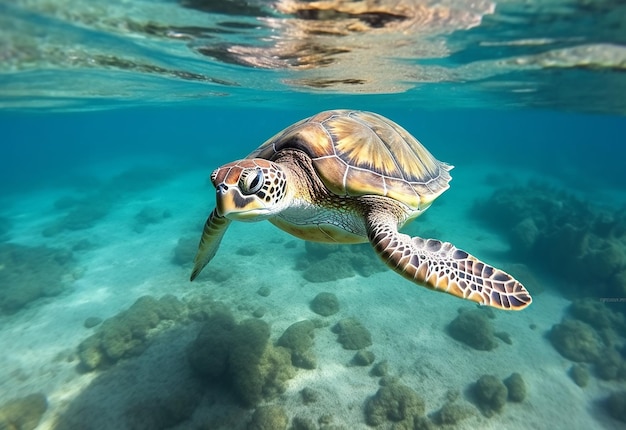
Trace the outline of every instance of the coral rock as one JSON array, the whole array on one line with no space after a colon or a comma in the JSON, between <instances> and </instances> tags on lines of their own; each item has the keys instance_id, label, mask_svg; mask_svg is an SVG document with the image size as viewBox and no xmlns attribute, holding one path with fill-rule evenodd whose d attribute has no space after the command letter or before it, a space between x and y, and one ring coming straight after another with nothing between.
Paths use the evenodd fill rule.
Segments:
<instances>
[{"instance_id":1,"label":"coral rock","mask_svg":"<svg viewBox=\"0 0 626 430\"><path fill-rule=\"evenodd\" d=\"M270 405L271 406L263 406L256 409L248 426L248 430L286 430L289 421L286 412L282 407Z\"/></svg>"},{"instance_id":2,"label":"coral rock","mask_svg":"<svg viewBox=\"0 0 626 430\"><path fill-rule=\"evenodd\" d=\"M466 404L454 402L446 402L441 408L440 410L435 413L435 419L438 424L443 425L454 425L461 421L474 415L475 415L475 409L471 406Z\"/></svg>"},{"instance_id":3,"label":"coral rock","mask_svg":"<svg viewBox=\"0 0 626 430\"><path fill-rule=\"evenodd\" d=\"M621 380L626 379L626 362L622 357L620 353L614 349L610 348L606 348L598 357L595 363L595 371L598 377L605 380Z\"/></svg>"},{"instance_id":4,"label":"coral rock","mask_svg":"<svg viewBox=\"0 0 626 430\"><path fill-rule=\"evenodd\" d=\"M415 417L420 417L424 415L425 411L425 407L423 399L419 397L415 391L404 385L397 383L380 388L375 395L368 400L365 407L366 421L369 425L376 426L380 425L388 421L396 422L413 423Z\"/></svg>"},{"instance_id":5,"label":"coral rock","mask_svg":"<svg viewBox=\"0 0 626 430\"><path fill-rule=\"evenodd\" d=\"M514 402L521 402L525 399L526 395L526 386L524 381L522 377L519 373L512 373L508 378L504 380L504 384L505 384L508 390L508 400Z\"/></svg>"},{"instance_id":6,"label":"coral rock","mask_svg":"<svg viewBox=\"0 0 626 430\"><path fill-rule=\"evenodd\" d=\"M472 391L478 406L486 417L490 417L499 412L504 408L508 397L508 390L505 384L496 377L492 375L482 375L474 385Z\"/></svg>"},{"instance_id":7,"label":"coral rock","mask_svg":"<svg viewBox=\"0 0 626 430\"><path fill-rule=\"evenodd\" d=\"M148 336L150 331L156 327L162 320L176 320L183 317L186 311L186 306L173 296L167 295L158 300L150 296L142 296L129 308L104 321L93 335L82 342L78 348L78 353L83 369L90 370L112 364L121 359L141 354L148 345Z\"/></svg>"},{"instance_id":8,"label":"coral rock","mask_svg":"<svg viewBox=\"0 0 626 430\"><path fill-rule=\"evenodd\" d=\"M278 340L277 344L290 350L291 354L292 364L297 367L308 369L312 369L316 367L316 359L314 355L310 350L313 345L314 333L315 326L310 320L304 320L295 323L288 327Z\"/></svg>"},{"instance_id":9,"label":"coral rock","mask_svg":"<svg viewBox=\"0 0 626 430\"><path fill-rule=\"evenodd\" d=\"M611 416L617 420L621 421L626 423L626 391L619 392L615 392L610 395L606 401L606 407Z\"/></svg>"},{"instance_id":10,"label":"coral rock","mask_svg":"<svg viewBox=\"0 0 626 430\"><path fill-rule=\"evenodd\" d=\"M375 360L375 356L373 352L364 350L359 350L355 355L352 360L352 363L358 366L367 366L371 365L374 361Z\"/></svg>"},{"instance_id":11,"label":"coral rock","mask_svg":"<svg viewBox=\"0 0 626 430\"><path fill-rule=\"evenodd\" d=\"M322 292L315 297L310 304L311 310L316 313L323 316L328 316L336 314L339 310L339 302L336 295L332 293L326 292Z\"/></svg>"},{"instance_id":12,"label":"coral rock","mask_svg":"<svg viewBox=\"0 0 626 430\"><path fill-rule=\"evenodd\" d=\"M584 387L588 385L590 377L588 370L584 366L579 364L576 364L571 367L569 374L573 381L580 387Z\"/></svg>"},{"instance_id":13,"label":"coral rock","mask_svg":"<svg viewBox=\"0 0 626 430\"><path fill-rule=\"evenodd\" d=\"M289 350L283 347L274 347L269 340L270 334L269 326L266 322L256 319L245 320L238 324L235 323L230 312L223 310L208 319L187 354L193 369L201 375L210 380L218 380L232 387L235 394L244 406L253 407L263 400L268 400L283 392L286 387L286 381L294 376L295 372L291 364L291 355Z\"/></svg>"},{"instance_id":14,"label":"coral rock","mask_svg":"<svg viewBox=\"0 0 626 430\"><path fill-rule=\"evenodd\" d=\"M549 338L552 344L559 353L568 359L579 362L592 362L596 360L600 353L600 345L597 336L592 327L585 323L577 320L566 320L561 323L555 324L549 334Z\"/></svg>"},{"instance_id":15,"label":"coral rock","mask_svg":"<svg viewBox=\"0 0 626 430\"><path fill-rule=\"evenodd\" d=\"M460 313L447 327L448 334L456 340L462 342L475 349L488 351L497 347L498 343L494 334L493 326L483 310L470 310Z\"/></svg>"},{"instance_id":16,"label":"coral rock","mask_svg":"<svg viewBox=\"0 0 626 430\"><path fill-rule=\"evenodd\" d=\"M42 417L48 406L46 397L40 393L35 393L22 398L11 400L0 406L0 429L33 430L37 427Z\"/></svg>"},{"instance_id":17,"label":"coral rock","mask_svg":"<svg viewBox=\"0 0 626 430\"><path fill-rule=\"evenodd\" d=\"M354 318L346 318L339 321L333 328L333 332L338 333L338 340L342 345L344 349L351 350L357 350L365 348L372 345L371 334L359 321Z\"/></svg>"}]
</instances>

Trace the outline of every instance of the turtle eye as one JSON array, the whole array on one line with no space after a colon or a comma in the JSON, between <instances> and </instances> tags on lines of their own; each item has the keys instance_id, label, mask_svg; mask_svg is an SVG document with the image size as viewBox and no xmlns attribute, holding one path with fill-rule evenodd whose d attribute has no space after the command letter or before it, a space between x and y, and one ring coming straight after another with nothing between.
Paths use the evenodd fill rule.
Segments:
<instances>
[{"instance_id":1,"label":"turtle eye","mask_svg":"<svg viewBox=\"0 0 626 430\"><path fill-rule=\"evenodd\" d=\"M240 177L239 183L239 187L243 194L246 195L254 194L260 190L263 184L263 172L259 169L251 169L244 171Z\"/></svg>"}]
</instances>

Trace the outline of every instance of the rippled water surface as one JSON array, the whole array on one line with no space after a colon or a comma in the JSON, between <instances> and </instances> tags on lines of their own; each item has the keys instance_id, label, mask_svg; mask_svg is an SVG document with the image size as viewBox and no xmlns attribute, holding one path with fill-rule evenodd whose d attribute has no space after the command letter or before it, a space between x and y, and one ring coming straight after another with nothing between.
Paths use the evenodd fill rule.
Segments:
<instances>
[{"instance_id":1,"label":"rippled water surface","mask_svg":"<svg viewBox=\"0 0 626 430\"><path fill-rule=\"evenodd\" d=\"M365 1L157 0L1 0L0 5L0 106L7 108L92 109L140 104L197 103L214 105L256 103L276 106L303 102L302 93L335 97L346 94L377 95L376 103L436 107L542 107L560 110L622 114L626 109L626 4L617 0L579 0L427 1L409 0Z\"/></svg>"}]
</instances>

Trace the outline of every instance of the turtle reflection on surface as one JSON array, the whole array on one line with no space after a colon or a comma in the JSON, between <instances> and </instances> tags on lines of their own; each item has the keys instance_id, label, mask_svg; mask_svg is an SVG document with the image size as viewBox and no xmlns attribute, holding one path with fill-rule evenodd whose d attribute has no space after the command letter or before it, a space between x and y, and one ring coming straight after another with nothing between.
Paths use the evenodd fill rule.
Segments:
<instances>
[{"instance_id":1,"label":"turtle reflection on surface","mask_svg":"<svg viewBox=\"0 0 626 430\"><path fill-rule=\"evenodd\" d=\"M442 76L432 76L443 71L427 71L414 64L404 64L398 59L431 58L445 57L450 53L444 41L435 37L479 25L484 15L494 13L494 4L488 1L429 4L416 0L358 1L336 0L316 1L280 0L271 4L272 15L267 11L258 15L260 21L271 30L269 37L260 44L199 44L195 49L202 54L227 62L250 67L274 69L292 69L309 72L287 82L298 86L321 88L340 88L347 92L354 86L356 91L378 92L399 92L408 89L407 80L428 82L442 80ZM212 11L211 2L193 0L185 2L187 6ZM390 75L398 79L390 80Z\"/></svg>"}]
</instances>

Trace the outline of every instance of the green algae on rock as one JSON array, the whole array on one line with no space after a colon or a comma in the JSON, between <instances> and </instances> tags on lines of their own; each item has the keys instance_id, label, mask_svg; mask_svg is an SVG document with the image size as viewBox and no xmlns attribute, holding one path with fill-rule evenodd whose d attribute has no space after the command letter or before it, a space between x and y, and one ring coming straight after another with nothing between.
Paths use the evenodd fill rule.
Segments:
<instances>
[{"instance_id":1,"label":"green algae on rock","mask_svg":"<svg viewBox=\"0 0 626 430\"><path fill-rule=\"evenodd\" d=\"M317 402L319 400L320 396L319 392L309 387L304 387L300 392L301 397L304 404L309 404Z\"/></svg>"},{"instance_id":2,"label":"green algae on rock","mask_svg":"<svg viewBox=\"0 0 626 430\"><path fill-rule=\"evenodd\" d=\"M568 311L569 316L565 317L561 323L555 324L549 334L549 339L560 354L569 359L581 363L592 363L595 376L604 380L626 380L626 361L618 348L623 345L623 334L626 329L626 321L622 313L614 311L607 305L595 299L585 298L576 300L569 306ZM570 371L570 376L581 388L587 385L589 377L587 370L579 366L574 366Z\"/></svg>"},{"instance_id":3,"label":"green algae on rock","mask_svg":"<svg viewBox=\"0 0 626 430\"><path fill-rule=\"evenodd\" d=\"M235 320L230 311L220 311L208 317L188 351L188 357L191 367L199 374L207 380L211 382L220 380L228 369L230 356L233 340L233 334L236 324Z\"/></svg>"},{"instance_id":4,"label":"green algae on rock","mask_svg":"<svg viewBox=\"0 0 626 430\"><path fill-rule=\"evenodd\" d=\"M259 250L258 248L247 246L246 246L238 248L235 252L236 254L241 256L248 257L258 254Z\"/></svg>"},{"instance_id":5,"label":"green algae on rock","mask_svg":"<svg viewBox=\"0 0 626 430\"><path fill-rule=\"evenodd\" d=\"M613 392L605 401L605 406L611 416L615 419L622 422L626 423L626 391L621 391L619 392Z\"/></svg>"},{"instance_id":6,"label":"green algae on rock","mask_svg":"<svg viewBox=\"0 0 626 430\"><path fill-rule=\"evenodd\" d=\"M290 429L291 430L318 430L318 427L311 419L303 417L297 416L292 419L292 423Z\"/></svg>"},{"instance_id":7,"label":"green algae on rock","mask_svg":"<svg viewBox=\"0 0 626 430\"><path fill-rule=\"evenodd\" d=\"M255 318L261 318L266 314L267 310L265 307L261 306L260 306L256 308L255 308L252 314Z\"/></svg>"},{"instance_id":8,"label":"green algae on rock","mask_svg":"<svg viewBox=\"0 0 626 430\"><path fill-rule=\"evenodd\" d=\"M372 364L375 360L375 356L373 352L366 350L359 350L352 359L351 363L358 366L368 366Z\"/></svg>"},{"instance_id":9,"label":"green algae on rock","mask_svg":"<svg viewBox=\"0 0 626 430\"><path fill-rule=\"evenodd\" d=\"M382 360L374 365L371 370L370 372L370 376L379 377L384 377L388 375L389 373L389 364L387 360Z\"/></svg>"},{"instance_id":10,"label":"green algae on rock","mask_svg":"<svg viewBox=\"0 0 626 430\"><path fill-rule=\"evenodd\" d=\"M137 233L143 233L148 225L157 224L163 221L163 220L171 217L170 211L166 209L161 209L150 206L145 206L135 215L134 220L133 230Z\"/></svg>"},{"instance_id":11,"label":"green algae on rock","mask_svg":"<svg viewBox=\"0 0 626 430\"><path fill-rule=\"evenodd\" d=\"M321 262L311 263L303 272L302 275L304 279L310 282L315 283L329 282L352 277L356 275L356 273L352 267L343 262L332 259L328 259Z\"/></svg>"},{"instance_id":12,"label":"green algae on rock","mask_svg":"<svg viewBox=\"0 0 626 430\"><path fill-rule=\"evenodd\" d=\"M497 347L498 343L494 334L493 326L485 312L481 310L468 310L460 313L447 327L448 334L456 340L461 342L477 350L489 351Z\"/></svg>"},{"instance_id":13,"label":"green algae on rock","mask_svg":"<svg viewBox=\"0 0 626 430\"><path fill-rule=\"evenodd\" d=\"M38 425L43 415L48 407L46 396L41 393L36 393L20 398L10 400L0 406L0 429L14 430L34 430Z\"/></svg>"},{"instance_id":14,"label":"green algae on rock","mask_svg":"<svg viewBox=\"0 0 626 430\"><path fill-rule=\"evenodd\" d=\"M526 385L520 373L514 372L509 377L504 380L504 383L507 388L508 392L508 400L512 402L521 402L525 399L526 395Z\"/></svg>"},{"instance_id":15,"label":"green algae on rock","mask_svg":"<svg viewBox=\"0 0 626 430\"><path fill-rule=\"evenodd\" d=\"M84 320L83 325L86 328L92 328L102 323L102 318L96 317L89 317Z\"/></svg>"},{"instance_id":16,"label":"green algae on rock","mask_svg":"<svg viewBox=\"0 0 626 430\"><path fill-rule=\"evenodd\" d=\"M570 369L569 374L572 379L579 387L583 388L587 386L589 382L590 375L586 367L580 364L574 364Z\"/></svg>"},{"instance_id":17,"label":"green algae on rock","mask_svg":"<svg viewBox=\"0 0 626 430\"><path fill-rule=\"evenodd\" d=\"M146 166L138 166L115 175L106 181L94 180L89 188L89 192L77 198L71 197L62 202L58 200L55 206L59 209L68 211L56 221L44 229L42 233L45 237L50 237L67 230L74 231L92 228L102 219L123 202L125 198L135 195L139 192L143 192L160 184L165 180L170 178L172 172L161 168Z\"/></svg>"},{"instance_id":18,"label":"green algae on rock","mask_svg":"<svg viewBox=\"0 0 626 430\"><path fill-rule=\"evenodd\" d=\"M282 346L273 346L270 341L270 329L266 322L256 319L249 319L236 324L230 312L222 312L211 317L207 320L196 339L189 348L188 356L193 369L210 382L221 382L231 387L240 403L246 407L254 407L262 401L270 399L282 393L286 388L286 381L294 376L295 371L291 363L291 352Z\"/></svg>"},{"instance_id":19,"label":"green algae on rock","mask_svg":"<svg viewBox=\"0 0 626 430\"><path fill-rule=\"evenodd\" d=\"M338 342L342 344L343 348L349 350L359 350L368 347L372 345L371 334L368 329L363 326L357 319L351 317L349 318L345 318L339 321L331 330L338 335Z\"/></svg>"},{"instance_id":20,"label":"green algae on rock","mask_svg":"<svg viewBox=\"0 0 626 430\"><path fill-rule=\"evenodd\" d=\"M482 375L472 387L472 393L478 407L486 417L490 417L502 411L508 399L508 390L505 384L496 377L492 375Z\"/></svg>"},{"instance_id":21,"label":"green algae on rock","mask_svg":"<svg viewBox=\"0 0 626 430\"><path fill-rule=\"evenodd\" d=\"M593 362L599 357L601 345L597 335L591 326L581 321L568 319L553 326L549 334L549 338L552 344L561 355L573 361L580 362Z\"/></svg>"},{"instance_id":22,"label":"green algae on rock","mask_svg":"<svg viewBox=\"0 0 626 430\"><path fill-rule=\"evenodd\" d=\"M505 187L497 189L489 199L476 204L475 211L482 221L500 229L508 235L513 252L527 261L529 265L543 268L568 280L581 290L593 296L622 297L626 296L626 219L621 213L621 209L612 210L596 207L566 191L544 184L532 182L524 186Z\"/></svg>"},{"instance_id":23,"label":"green algae on rock","mask_svg":"<svg viewBox=\"0 0 626 430\"><path fill-rule=\"evenodd\" d=\"M198 242L197 238L193 237L186 236L178 239L176 246L174 247L171 262L176 265L181 266L185 266L191 264L193 260L197 247Z\"/></svg>"},{"instance_id":24,"label":"green algae on rock","mask_svg":"<svg viewBox=\"0 0 626 430\"><path fill-rule=\"evenodd\" d=\"M330 316L336 314L340 309L339 302L336 295L332 293L328 292L321 292L311 301L310 306L311 310L319 315L324 316Z\"/></svg>"},{"instance_id":25,"label":"green algae on rock","mask_svg":"<svg viewBox=\"0 0 626 430\"><path fill-rule=\"evenodd\" d=\"M268 297L271 293L271 289L267 286L262 286L257 290L257 294L263 297Z\"/></svg>"},{"instance_id":26,"label":"green algae on rock","mask_svg":"<svg viewBox=\"0 0 626 430\"><path fill-rule=\"evenodd\" d=\"M499 339L505 343L509 345L512 345L513 343L512 339L509 333L507 332L499 331L501 332L496 332L495 331L494 336Z\"/></svg>"},{"instance_id":27,"label":"green algae on rock","mask_svg":"<svg viewBox=\"0 0 626 430\"><path fill-rule=\"evenodd\" d=\"M476 414L476 409L467 404L454 401L447 401L434 415L435 422L440 425L454 425L463 420L473 416Z\"/></svg>"},{"instance_id":28,"label":"green algae on rock","mask_svg":"<svg viewBox=\"0 0 626 430\"><path fill-rule=\"evenodd\" d=\"M626 380L626 361L618 351L612 348L604 348L600 353L594 363L594 369L595 373L600 379L607 380Z\"/></svg>"},{"instance_id":29,"label":"green algae on rock","mask_svg":"<svg viewBox=\"0 0 626 430\"><path fill-rule=\"evenodd\" d=\"M81 342L78 349L81 367L86 370L90 370L111 365L121 359L139 355L147 348L149 342L148 337L150 331L155 328L163 320L176 320L182 317L187 307L174 296L167 295L158 300L151 296L142 296L128 309L104 321L93 335Z\"/></svg>"},{"instance_id":30,"label":"green algae on rock","mask_svg":"<svg viewBox=\"0 0 626 430\"><path fill-rule=\"evenodd\" d=\"M411 428L415 418L424 416L425 412L425 407L424 400L412 389L400 383L395 383L380 388L375 395L369 398L365 405L365 413L367 425L378 426L390 421L394 423L401 423L408 424Z\"/></svg>"},{"instance_id":31,"label":"green algae on rock","mask_svg":"<svg viewBox=\"0 0 626 430\"><path fill-rule=\"evenodd\" d=\"M274 347L269 340L269 325L260 319L243 320L234 330L234 342L231 350L229 364L229 375L234 389L243 405L250 407L283 393L286 388L286 382L296 374L291 363L291 354L286 348L278 346Z\"/></svg>"},{"instance_id":32,"label":"green algae on rock","mask_svg":"<svg viewBox=\"0 0 626 430\"><path fill-rule=\"evenodd\" d=\"M619 332L626 332L626 317L622 313L614 311L604 303L595 298L581 298L573 301L567 312L575 318L584 322L590 325L597 330L601 330L610 329Z\"/></svg>"},{"instance_id":33,"label":"green algae on rock","mask_svg":"<svg viewBox=\"0 0 626 430\"><path fill-rule=\"evenodd\" d=\"M68 250L52 248L44 246L29 246L12 243L0 243L0 314L14 314L29 304L41 298L56 296L63 292L67 287L66 280L74 269L72 253Z\"/></svg>"},{"instance_id":34,"label":"green algae on rock","mask_svg":"<svg viewBox=\"0 0 626 430\"><path fill-rule=\"evenodd\" d=\"M304 320L295 323L288 327L278 340L277 345L287 348L291 351L291 359L294 366L306 369L314 369L316 366L316 358L311 349L313 345L314 333L315 325L309 320Z\"/></svg>"},{"instance_id":35,"label":"green algae on rock","mask_svg":"<svg viewBox=\"0 0 626 430\"><path fill-rule=\"evenodd\" d=\"M327 282L352 277L357 274L366 277L378 272L387 270L372 250L369 245L358 244L347 246L343 246L335 244L330 244L310 242L305 242L305 248L306 254L297 261L296 269L303 271L302 276L310 282Z\"/></svg>"},{"instance_id":36,"label":"green algae on rock","mask_svg":"<svg viewBox=\"0 0 626 430\"><path fill-rule=\"evenodd\" d=\"M269 405L267 406L261 406L256 409L252 416L251 421L248 425L247 430L286 430L289 420L285 411L282 407L274 405Z\"/></svg>"}]
</instances>

